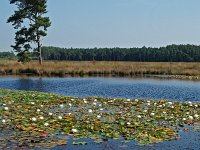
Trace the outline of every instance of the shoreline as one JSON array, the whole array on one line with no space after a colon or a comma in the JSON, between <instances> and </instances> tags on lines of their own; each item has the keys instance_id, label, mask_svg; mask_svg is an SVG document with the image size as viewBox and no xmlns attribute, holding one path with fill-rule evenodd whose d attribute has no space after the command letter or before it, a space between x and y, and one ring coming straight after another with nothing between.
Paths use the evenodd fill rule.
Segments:
<instances>
[{"instance_id":1,"label":"shoreline","mask_svg":"<svg viewBox=\"0 0 200 150\"><path fill-rule=\"evenodd\" d=\"M180 79L196 80L200 80L200 63L173 62L120 62L98 61L43 61L43 65L39 65L38 62L34 61L24 64L14 61L0 61L0 75L4 76L9 75L25 75L29 76L50 77L71 77L75 76L80 77L90 77L95 76L104 77L150 77Z\"/></svg>"},{"instance_id":2,"label":"shoreline","mask_svg":"<svg viewBox=\"0 0 200 150\"><path fill-rule=\"evenodd\" d=\"M49 78L60 78L77 77L83 78L86 77L97 77L114 78L137 78L142 78L159 79L164 79L168 80L172 79L183 80L189 80L200 81L200 76L196 76L180 75L169 75L151 74L147 74L139 75L141 74L133 75L128 75L110 74L81 74L81 76L78 72L77 74L71 73L62 74L44 75L34 74L30 73L14 74L1 74L0 72L0 77L6 77L11 76L11 77L15 76L20 77L30 77Z\"/></svg>"}]
</instances>

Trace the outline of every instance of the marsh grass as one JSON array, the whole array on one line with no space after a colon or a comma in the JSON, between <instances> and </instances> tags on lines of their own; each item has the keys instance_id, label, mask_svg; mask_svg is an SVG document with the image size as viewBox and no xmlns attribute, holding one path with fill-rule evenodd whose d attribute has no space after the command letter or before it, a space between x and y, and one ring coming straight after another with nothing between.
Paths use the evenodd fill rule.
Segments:
<instances>
[{"instance_id":1,"label":"marsh grass","mask_svg":"<svg viewBox=\"0 0 200 150\"><path fill-rule=\"evenodd\" d=\"M39 65L37 61L33 61L29 63L23 64L19 63L15 61L0 61L0 74L5 75L11 74L12 75L30 74L34 75L47 76L54 76L77 75L81 76L88 75L108 75L123 76L146 75L175 75L196 76L200 76L200 63L196 63L174 62L122 62L100 61L44 61L43 65Z\"/></svg>"}]
</instances>

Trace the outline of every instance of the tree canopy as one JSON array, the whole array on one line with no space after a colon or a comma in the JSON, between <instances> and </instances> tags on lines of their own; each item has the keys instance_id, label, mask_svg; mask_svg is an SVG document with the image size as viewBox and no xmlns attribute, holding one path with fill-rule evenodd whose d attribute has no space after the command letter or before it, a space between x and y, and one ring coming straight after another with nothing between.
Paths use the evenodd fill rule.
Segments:
<instances>
[{"instance_id":1,"label":"tree canopy","mask_svg":"<svg viewBox=\"0 0 200 150\"><path fill-rule=\"evenodd\" d=\"M0 60L3 60L1 59L6 60L12 60L16 59L16 57L14 53L12 52L0 52Z\"/></svg>"},{"instance_id":2,"label":"tree canopy","mask_svg":"<svg viewBox=\"0 0 200 150\"><path fill-rule=\"evenodd\" d=\"M169 45L165 47L155 48L150 47L134 48L117 48L119 47L111 48L70 48L48 47L42 47L43 56L45 60L69 60L82 61L80 60L89 61L95 60L98 61L129 61L150 62L200 62L200 46L192 45Z\"/></svg>"},{"instance_id":3,"label":"tree canopy","mask_svg":"<svg viewBox=\"0 0 200 150\"><path fill-rule=\"evenodd\" d=\"M12 45L13 48L18 54L19 61L28 61L29 56L29 52L31 48L31 44L37 44L37 51L40 64L42 64L42 56L41 49L42 45L41 42L41 38L47 35L46 31L47 31L48 26L49 28L51 24L49 17L47 17L43 16L47 13L47 0L10 0L10 4L14 4L17 6L17 10L15 11L13 15L8 18L7 22L12 24L17 31L15 34L15 45Z\"/></svg>"}]
</instances>

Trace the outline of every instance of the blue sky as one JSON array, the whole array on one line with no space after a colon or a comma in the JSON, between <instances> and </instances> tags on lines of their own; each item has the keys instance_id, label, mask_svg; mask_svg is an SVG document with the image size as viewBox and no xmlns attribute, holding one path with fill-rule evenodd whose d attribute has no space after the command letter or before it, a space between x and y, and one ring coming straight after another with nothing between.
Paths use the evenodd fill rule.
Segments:
<instances>
[{"instance_id":1,"label":"blue sky","mask_svg":"<svg viewBox=\"0 0 200 150\"><path fill-rule=\"evenodd\" d=\"M44 38L43 45L49 46L70 47L137 47L148 46L155 47L164 46L170 44L195 44L200 45L200 0L48 0L48 15L52 22L52 26L49 28L47 37ZM1 0L0 9L0 51L9 51L13 49L9 46L14 43L14 35L15 31L11 25L6 23L7 18L14 12L14 6L10 5L8 0Z\"/></svg>"}]
</instances>

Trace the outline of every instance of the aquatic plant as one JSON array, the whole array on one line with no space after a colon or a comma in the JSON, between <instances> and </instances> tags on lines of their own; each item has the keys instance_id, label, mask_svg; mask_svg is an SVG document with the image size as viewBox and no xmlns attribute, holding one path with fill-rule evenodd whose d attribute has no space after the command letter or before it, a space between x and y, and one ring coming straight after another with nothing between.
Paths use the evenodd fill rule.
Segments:
<instances>
[{"instance_id":1,"label":"aquatic plant","mask_svg":"<svg viewBox=\"0 0 200 150\"><path fill-rule=\"evenodd\" d=\"M164 100L151 100L129 99L99 98L95 97L81 98L60 96L54 94L25 91L5 90L0 88L0 117L1 121L0 126L1 131L0 138L0 148L4 149L8 147L12 148L17 147L40 148L41 149L54 147L58 145L63 145L67 144L67 136L69 135L78 138L90 138L99 143L110 138L115 139L119 139L125 141L136 140L140 144L148 144L177 139L179 129L187 125L193 125L200 126L200 102L175 102ZM75 141L74 144L78 144Z\"/></svg>"}]
</instances>

